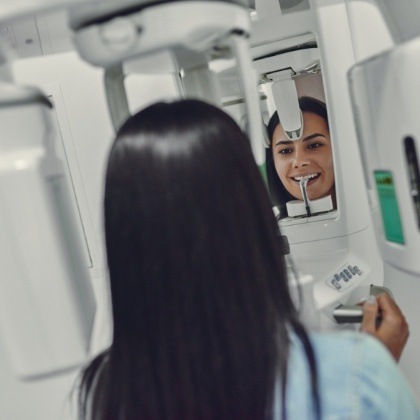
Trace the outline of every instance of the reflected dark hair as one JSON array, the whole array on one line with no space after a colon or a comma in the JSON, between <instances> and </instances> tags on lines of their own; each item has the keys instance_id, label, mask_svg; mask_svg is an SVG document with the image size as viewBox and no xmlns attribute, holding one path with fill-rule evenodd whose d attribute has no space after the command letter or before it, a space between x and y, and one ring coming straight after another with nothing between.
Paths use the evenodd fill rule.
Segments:
<instances>
[{"instance_id":1,"label":"reflected dark hair","mask_svg":"<svg viewBox=\"0 0 420 420\"><path fill-rule=\"evenodd\" d=\"M286 202L297 199L287 191L280 179L276 171L274 162L272 146L274 130L280 123L279 117L277 112L275 112L271 117L267 126L268 136L270 143L270 147L266 149L266 169L267 181L271 199L273 205L278 207L280 211L280 216L287 214L286 211ZM299 106L302 112L310 112L319 116L325 120L328 130L329 126L326 104L323 102L311 97L302 96L304 97L299 98Z\"/></svg>"},{"instance_id":2,"label":"reflected dark hair","mask_svg":"<svg viewBox=\"0 0 420 420\"><path fill-rule=\"evenodd\" d=\"M262 178L253 158L248 139L231 117L217 107L197 100L155 104L129 118L121 128L110 152L106 177L104 205L106 244L111 290L114 330L112 347L94 360L83 372L79 396L82 418L101 420L164 419L264 419L272 417L276 376L281 378L283 402L285 397L290 331L294 331L303 344L310 368L315 406L319 414L319 403L314 353L307 334L299 321L289 293L284 257L277 236L277 226Z\"/></svg>"}]
</instances>

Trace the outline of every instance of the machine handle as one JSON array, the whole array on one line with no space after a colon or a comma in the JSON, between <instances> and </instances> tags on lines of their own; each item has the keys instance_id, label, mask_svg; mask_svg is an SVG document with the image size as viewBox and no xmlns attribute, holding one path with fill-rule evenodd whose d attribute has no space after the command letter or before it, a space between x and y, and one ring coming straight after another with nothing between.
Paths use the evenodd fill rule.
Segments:
<instances>
[{"instance_id":1,"label":"machine handle","mask_svg":"<svg viewBox=\"0 0 420 420\"><path fill-rule=\"evenodd\" d=\"M341 304L333 310L333 316L338 324L347 323L361 323L363 316L363 307L359 305L345 305ZM380 294L385 293L393 298L392 292L387 288L383 286L371 285L370 290L370 294L375 296Z\"/></svg>"}]
</instances>

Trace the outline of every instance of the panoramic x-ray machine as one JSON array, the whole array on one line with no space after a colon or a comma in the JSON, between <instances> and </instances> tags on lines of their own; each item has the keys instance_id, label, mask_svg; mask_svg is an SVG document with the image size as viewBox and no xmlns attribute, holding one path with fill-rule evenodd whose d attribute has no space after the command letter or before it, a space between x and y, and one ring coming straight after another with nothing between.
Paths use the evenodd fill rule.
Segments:
<instances>
[{"instance_id":1,"label":"panoramic x-ray machine","mask_svg":"<svg viewBox=\"0 0 420 420\"><path fill-rule=\"evenodd\" d=\"M257 45L253 50L254 69L251 64L246 38L251 32L251 23L247 5L241 2L147 2L138 0L123 2L117 6L114 2L97 2L69 7L69 25L74 34L74 43L81 57L92 64L105 68L105 83L110 114L115 128L130 114L124 87L124 79L127 74L158 68L171 72L179 72L179 96L201 97L219 104L223 99L223 92L218 92L217 79L206 63L212 60L236 57L235 66L239 74L250 136L257 162L262 165L263 153L262 128L256 86L257 74L262 80L271 82L275 105L286 124L290 139L299 139L302 130L294 78L303 73L316 73L325 65L319 62L329 58L320 56L321 46L316 48L316 36L322 38L307 11L295 36L299 47L290 43L290 33L287 48L282 43L282 33L273 38L275 18L263 18L256 22L251 43ZM347 210L346 202L353 199L355 178L351 187L337 169L343 167L340 154L344 147L335 147L336 181L339 210L334 212L330 207L316 215L282 222L280 226L290 245L299 273L310 274L304 305L325 315L325 319L313 324L317 328L336 328L335 310L352 296L353 301L368 294L370 284L381 284L380 268L375 269L375 254L359 245L370 243L362 237L369 235L368 223L360 210L357 219ZM326 85L327 105L335 108L333 93ZM344 152L347 158L355 149L349 141ZM179 26L185 14L194 18ZM335 76L326 74L326 81L333 84ZM330 127L336 130L333 112ZM326 47L323 55L335 53ZM315 250L312 243L323 244ZM302 36L307 38L302 47ZM163 27L165 31L156 29Z\"/></svg>"},{"instance_id":2,"label":"panoramic x-ray machine","mask_svg":"<svg viewBox=\"0 0 420 420\"><path fill-rule=\"evenodd\" d=\"M244 1L204 1L168 2L135 0L118 2L85 0L63 3L76 48L84 61L103 68L107 102L113 126L117 128L130 113L124 81L128 74L158 72L175 74L177 96L203 98L224 107L247 126L257 163L263 167L266 145L260 108L265 122L274 110L278 111L291 140L300 138L302 126L297 101L301 95L315 96L327 103L334 156L337 208L326 207L317 212L279 220L280 229L290 248L291 285L296 292L294 281L300 277L304 297L302 315L308 326L320 330L341 328L340 322L360 321L360 310L353 305L383 284L383 265L376 245L371 213L383 215L376 219L380 249L385 260L399 269L418 274L420 270L416 256L419 245L419 175L415 95L419 86L414 73L418 44L410 32L405 43L382 55L356 65L355 51L360 51L360 2L337 1L332 5L319 0L287 2L266 0L255 3L256 15L251 22L249 4ZM89 343L95 310L95 302L81 249L81 229L74 219L75 209L71 202L62 164L56 155L51 126L51 102L40 90L16 85L7 69L7 52L2 57L2 84L0 88L0 130L11 134L0 138L1 261L4 271L0 288L1 333L9 347L15 373L26 378L54 374L83 363L89 353ZM366 2L382 29L387 28L373 2ZM24 16L23 10L4 9L4 20ZM232 68L237 79L234 91L236 99L224 87L232 81ZM229 61L228 71L216 69L209 62ZM404 73L406 88L394 81ZM384 97L399 98L400 105L396 106ZM44 9L59 7L52 2L45 2ZM363 166L360 158L357 133L361 141ZM316 80L317 89L307 80ZM389 7L386 16L396 12ZM35 6L27 9L30 14L36 10ZM353 109L358 129L353 122Z\"/></svg>"}]
</instances>

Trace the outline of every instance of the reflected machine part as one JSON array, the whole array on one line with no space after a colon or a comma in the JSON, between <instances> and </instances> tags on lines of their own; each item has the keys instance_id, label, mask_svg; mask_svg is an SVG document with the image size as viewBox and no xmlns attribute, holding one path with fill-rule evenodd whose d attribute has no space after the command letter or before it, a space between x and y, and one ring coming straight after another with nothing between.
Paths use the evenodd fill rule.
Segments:
<instances>
[{"instance_id":1,"label":"reflected machine part","mask_svg":"<svg viewBox=\"0 0 420 420\"><path fill-rule=\"evenodd\" d=\"M305 74L313 74L320 71L318 49L311 46L304 48L282 53L276 52L254 59L254 65L260 75L260 83L267 83L270 87L278 115L285 131L286 136L291 140L298 140L302 136L303 130L303 120L298 101L298 94L295 79L299 76Z\"/></svg>"},{"instance_id":2,"label":"reflected machine part","mask_svg":"<svg viewBox=\"0 0 420 420\"><path fill-rule=\"evenodd\" d=\"M303 133L303 121L302 114L299 108L298 97L295 83L292 77L295 73L290 69L272 72L265 74L267 78L272 81L271 89L276 106L277 112L282 123L283 128L288 139L292 140L296 140L300 139Z\"/></svg>"},{"instance_id":3,"label":"reflected machine part","mask_svg":"<svg viewBox=\"0 0 420 420\"><path fill-rule=\"evenodd\" d=\"M330 195L318 199L312 200L307 203L311 206L307 206L304 201L298 200L292 200L286 203L286 206L288 217L289 218L313 217L313 216L333 211L333 203ZM289 219L284 218L281 222L286 223Z\"/></svg>"},{"instance_id":4,"label":"reflected machine part","mask_svg":"<svg viewBox=\"0 0 420 420\"><path fill-rule=\"evenodd\" d=\"M304 203L307 216L309 217L311 216L311 212L310 203L307 192L307 186L309 179L306 177L305 177L300 180L299 184L303 200Z\"/></svg>"}]
</instances>

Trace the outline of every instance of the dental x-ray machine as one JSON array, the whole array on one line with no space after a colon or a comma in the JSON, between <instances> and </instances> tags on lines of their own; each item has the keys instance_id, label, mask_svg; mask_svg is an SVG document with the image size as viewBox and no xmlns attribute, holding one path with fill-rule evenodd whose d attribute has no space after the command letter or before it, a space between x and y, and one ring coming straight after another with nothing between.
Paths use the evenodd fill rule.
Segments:
<instances>
[{"instance_id":1,"label":"dental x-ray machine","mask_svg":"<svg viewBox=\"0 0 420 420\"><path fill-rule=\"evenodd\" d=\"M106 1L67 3L69 25L74 35L74 43L81 57L95 66L103 67L109 110L115 129L129 114L127 97L124 87L124 78L131 73L148 72L158 68L160 72L175 73L177 77L179 96L203 98L219 104L223 103L223 94L218 86L218 79L208 66L209 61L235 58L242 90L252 146L258 164L262 165L264 157L262 124L259 101L260 95L256 88L258 78L271 84L275 105L286 124L290 139L299 138L302 129L294 78L301 74L323 71L328 108L340 108L335 96L337 75L328 71L330 57L337 55L337 46L331 47L311 11L306 8L295 13L264 16L263 11L252 26L247 2L241 1L197 1L171 2L132 0L117 3ZM380 265L370 246L369 215L362 202L356 217L347 210L347 203L358 200L355 184L361 180L357 169L351 183L339 174L341 168L344 172L350 156L355 156L354 144L345 138L353 135L352 130L340 130L340 121L336 121L335 112L331 116L331 128L336 142L335 151L336 184L339 207L336 213L329 207L313 216L293 219L281 224L281 230L287 237L299 272L313 275L307 302L324 315L326 320L318 323L318 328L336 327L333 312L337 307L368 293L368 285L381 283ZM251 55L248 51L248 37L251 33ZM314 2L315 10L323 10Z\"/></svg>"},{"instance_id":2,"label":"dental x-ray machine","mask_svg":"<svg viewBox=\"0 0 420 420\"><path fill-rule=\"evenodd\" d=\"M303 316L309 326L318 329L338 329L341 322L360 321L360 309L353 305L383 283L383 264L376 246L371 214L381 208L385 216L400 211L400 223L377 226L384 258L400 268L416 273L420 271L414 252L419 249L419 175L414 108L411 101L399 108L381 100L385 95L405 101L400 86L393 82L397 62L411 84L410 99L418 87L411 60L418 46L414 39L384 55L356 66L351 73L353 109L348 88L347 72L355 65L355 46L359 45L354 23L358 10L351 7L351 1L339 0L328 4L321 0L262 0L255 2L256 14L251 22L249 5L245 0L164 2L151 0L97 1L80 0L57 5L49 0L48 7L60 7L66 11L75 46L83 60L103 69L107 101L112 123L116 129L130 113L124 81L131 73L173 73L179 97L197 97L222 105L229 113L231 106L224 87L233 73L212 70L211 63L233 59L236 78L234 82L240 110L237 121L246 120L257 164L263 166L265 156L261 107L264 111L264 121L276 108L291 140L299 138L302 130L298 98L302 95L317 96L301 82L311 76L322 82L322 98L327 104L333 148L337 209L324 201L319 211L304 212L279 221L281 232L287 237L291 256L303 287ZM14 353L16 373L25 377L49 374L83 363L86 356L95 308L92 292L79 242L80 230L71 220L74 209L68 201L59 161L54 153L49 120L50 101L38 90L16 85L4 71L0 99L1 130L7 125L17 137L1 139L0 207L2 238L2 266L7 267L11 282L2 282L0 327ZM391 139L386 152L381 146L390 133L400 140L397 156L390 151ZM362 167L352 109L356 113L365 161ZM28 342L51 347L57 356L45 359L46 349L28 348ZM378 198L370 193L370 202L381 204L369 207L364 178L370 191L377 190ZM409 222L401 215L408 207L413 214ZM36 328L44 324L49 327L39 335ZM4 16L10 20L14 11L7 10ZM380 121L374 128L371 121ZM305 208L315 204L304 203Z\"/></svg>"}]
</instances>

